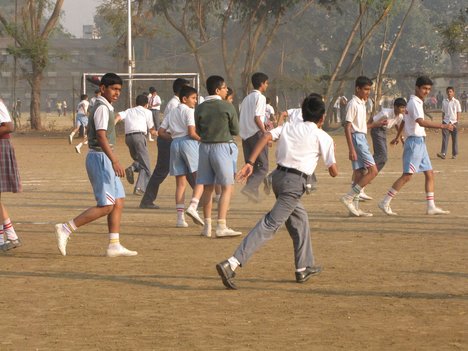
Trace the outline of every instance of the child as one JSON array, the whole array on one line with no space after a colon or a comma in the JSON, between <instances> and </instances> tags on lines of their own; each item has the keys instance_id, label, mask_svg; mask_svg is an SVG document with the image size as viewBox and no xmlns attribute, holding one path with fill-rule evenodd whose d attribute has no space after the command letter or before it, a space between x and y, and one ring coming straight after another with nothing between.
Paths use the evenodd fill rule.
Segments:
<instances>
[{"instance_id":1,"label":"child","mask_svg":"<svg viewBox=\"0 0 468 351\"><path fill-rule=\"evenodd\" d=\"M134 162L130 166L125 169L125 173L127 180L130 184L135 184L134 172L138 172L138 176L133 193L136 195L143 195L151 176L150 165L150 159L147 146L146 137L148 129L150 134L157 135L153 122L153 116L150 110L146 108L148 104L148 99L146 95L141 94L136 97L136 106L119 113L115 119L123 119L125 126L125 142L129 150L131 156Z\"/></svg>"},{"instance_id":2,"label":"child","mask_svg":"<svg viewBox=\"0 0 468 351\"><path fill-rule=\"evenodd\" d=\"M320 94L311 94L303 101L302 108L304 121L296 123L287 123L272 130L261 138L246 163L237 176L237 180L246 180L253 172L253 161L269 141L278 140L277 151L277 168L273 173L273 188L276 197L276 201L271 211L266 214L262 218L243 240L232 257L215 265L226 289L238 289L233 281L235 268L245 265L250 258L267 240L272 239L280 226L285 225L293 241L295 264L295 275L297 283L302 283L321 271L321 267L315 265L310 236L309 220L306 210L300 200L306 190L306 178L314 173L320 153L328 169L330 176L334 177L338 174L335 160L333 139L320 128L323 123L325 111L325 105Z\"/></svg>"},{"instance_id":3,"label":"child","mask_svg":"<svg viewBox=\"0 0 468 351\"><path fill-rule=\"evenodd\" d=\"M18 170L14 149L10 140L10 135L14 130L14 125L10 115L3 101L0 98L0 186L0 250L5 251L21 246L21 241L17 235L12 224L6 207L3 203L1 197L2 193L7 192L17 193L22 191L22 187Z\"/></svg>"},{"instance_id":4,"label":"child","mask_svg":"<svg viewBox=\"0 0 468 351\"><path fill-rule=\"evenodd\" d=\"M177 215L177 222L176 227L188 227L184 217L185 202L186 174L192 174L195 179L198 169L199 147L199 142L200 138L195 129L194 110L197 103L197 90L189 86L183 86L179 94L180 104L166 116L158 131L161 138L172 139L170 154L170 175L176 176L176 192L175 196ZM203 221L198 214L197 209L200 198L203 192L203 185L197 183L193 190L193 195L190 204L185 213L192 218L195 224L204 225ZM167 130L171 131L170 135Z\"/></svg>"},{"instance_id":5,"label":"child","mask_svg":"<svg viewBox=\"0 0 468 351\"><path fill-rule=\"evenodd\" d=\"M79 131L80 127L84 128L83 129L83 141L78 144L75 148L75 151L80 154L82 145L88 143L87 139L87 135L86 131L88 123L88 110L89 106L88 97L86 94L82 94L80 100L81 100L77 107L77 114L75 127L69 136L69 143L72 144L74 135Z\"/></svg>"},{"instance_id":6,"label":"child","mask_svg":"<svg viewBox=\"0 0 468 351\"><path fill-rule=\"evenodd\" d=\"M442 141L441 152L436 155L440 158L445 160L446 157L447 149L448 145L448 141L450 134L452 137L452 159L456 159L458 152L458 122L460 118L461 112L461 105L459 101L455 98L455 92L453 87L447 87L446 92L448 97L442 101L442 116L443 124L450 124L454 126L452 132L447 129L442 129Z\"/></svg>"},{"instance_id":7,"label":"child","mask_svg":"<svg viewBox=\"0 0 468 351\"><path fill-rule=\"evenodd\" d=\"M157 130L158 130L160 126L160 121L159 116L161 103L161 99L156 90L153 86L149 88L148 101L148 108L151 112L153 117L153 123L156 131ZM154 138L153 140L150 133L149 137L149 141L154 141Z\"/></svg>"},{"instance_id":8,"label":"child","mask_svg":"<svg viewBox=\"0 0 468 351\"><path fill-rule=\"evenodd\" d=\"M434 177L431 162L428 155L425 140L425 127L429 128L453 130L453 124L441 124L425 120L424 115L423 104L424 100L430 92L433 84L432 80L426 76L417 77L415 89L415 95L412 95L409 100L403 122L401 124L395 141L396 143L404 128L406 138L403 156L403 173L401 177L396 180L378 206L386 215L398 215L390 208L390 202L406 183L410 181L414 173L420 172L424 172L425 178L425 186L427 205L427 215L433 215L448 214L450 211L445 211L435 206L434 197Z\"/></svg>"},{"instance_id":9,"label":"child","mask_svg":"<svg viewBox=\"0 0 468 351\"><path fill-rule=\"evenodd\" d=\"M266 107L266 99L264 95L268 87L268 76L260 71L252 75L251 80L254 90L248 95L243 100L240 107L240 117L239 121L240 129L240 135L242 139L242 143L245 161L247 161L253 149L257 143L266 132L265 123L264 123ZM268 146L265 146L265 149L259 154L257 159L253 160L254 164L254 171L252 176L248 178L247 183L240 192L255 203L260 201L258 189L268 172Z\"/></svg>"},{"instance_id":10,"label":"child","mask_svg":"<svg viewBox=\"0 0 468 351\"><path fill-rule=\"evenodd\" d=\"M206 82L206 87L209 94L205 99L204 103L197 106L195 112L196 133L201 137L201 143L199 147L199 165L197 177L197 184L204 184L203 199L204 224L202 236L211 237L211 224L212 196L215 184L221 185L222 190L218 205L218 218L216 232L216 237L231 237L243 234L227 227L226 220L228 210L234 182L234 172L232 158L232 144L233 136L238 134L239 130L237 115L233 105L223 100L227 92L227 87L223 78L219 76L210 76Z\"/></svg>"},{"instance_id":11,"label":"child","mask_svg":"<svg viewBox=\"0 0 468 351\"><path fill-rule=\"evenodd\" d=\"M276 122L275 115L275 111L272 105L271 104L271 100L268 96L266 99L265 119L265 127L267 131L268 131L274 128L274 123Z\"/></svg>"},{"instance_id":12,"label":"child","mask_svg":"<svg viewBox=\"0 0 468 351\"><path fill-rule=\"evenodd\" d=\"M373 144L374 154L373 156L379 173L387 161L387 141L386 136L388 130L394 127L398 132L398 127L403 119L403 114L405 111L407 103L404 98L395 98L393 109L385 108L368 121L368 128L371 128L371 135ZM379 126L381 122L385 122L386 124ZM404 139L401 137L402 143ZM393 140L392 144L396 143Z\"/></svg>"},{"instance_id":13,"label":"child","mask_svg":"<svg viewBox=\"0 0 468 351\"><path fill-rule=\"evenodd\" d=\"M102 78L99 85L102 96L98 97L90 114L88 130L89 151L86 160L86 167L96 200L97 205L88 209L68 222L55 224L55 230L58 248L61 254L65 257L67 243L70 235L80 227L101 217L107 216L110 241L107 250L107 257L128 256L135 256L138 252L128 250L120 244L119 239L120 224L124 201L125 193L119 177L124 177L125 173L113 150L116 140L116 136L114 124L114 110L112 103L117 101L122 89L122 79L114 73L107 73Z\"/></svg>"},{"instance_id":14,"label":"child","mask_svg":"<svg viewBox=\"0 0 468 351\"><path fill-rule=\"evenodd\" d=\"M341 202L349 209L350 215L367 217L372 216L372 213L368 213L359 209L359 202L361 190L374 179L378 172L373 158L370 152L366 137L367 131L367 117L366 104L371 90L372 82L370 79L364 76L359 76L355 82L355 94L348 104L346 117L345 134L349 151L349 158L352 162L353 174L353 182L350 190L341 198ZM378 125L384 125L386 121L381 121Z\"/></svg>"}]
</instances>

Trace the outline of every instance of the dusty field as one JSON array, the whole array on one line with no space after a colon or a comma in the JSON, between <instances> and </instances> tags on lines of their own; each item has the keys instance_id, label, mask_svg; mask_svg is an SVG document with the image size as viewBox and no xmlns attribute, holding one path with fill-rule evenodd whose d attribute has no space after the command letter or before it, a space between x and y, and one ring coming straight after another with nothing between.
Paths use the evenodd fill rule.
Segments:
<instances>
[{"instance_id":1,"label":"dusty field","mask_svg":"<svg viewBox=\"0 0 468 351\"><path fill-rule=\"evenodd\" d=\"M14 139L25 191L20 194L1 194L24 244L21 248L0 256L0 283L3 300L1 309L0 350L466 350L468 346L468 268L467 262L468 132L460 135L460 158L441 161L434 156L440 147L440 134L430 133L427 140L436 175L436 204L453 211L449 216L429 217L425 215L425 199L422 175L418 175L395 199L392 207L401 216L388 218L377 209L377 201L401 172L401 147L391 149L389 165L366 191L377 199L363 205L376 215L371 218L350 218L338 199L348 188L351 171L343 135L336 136L340 175L336 180L328 177L322 164L318 167L319 191L303 199L310 213L314 250L318 263L324 266L322 274L303 285L295 284L291 242L284 228L238 274L239 291L226 291L216 273L214 264L231 255L240 239L205 239L198 236L199 227L175 230L174 179L166 179L157 202L162 209L153 211L136 209L140 198L131 194L131 186L124 182L128 195L124 212L121 239L124 245L139 251L138 257L109 259L104 256L108 238L104 219L80 229L68 244L68 257L60 256L55 245L53 224L72 218L95 202L84 169L84 155L77 155L67 143L65 135L17 134ZM268 197L259 205L248 204L238 192L232 202L229 225L246 233L273 203L273 197ZM124 165L131 160L121 137L117 150ZM153 142L150 146L154 163L157 148Z\"/></svg>"}]
</instances>

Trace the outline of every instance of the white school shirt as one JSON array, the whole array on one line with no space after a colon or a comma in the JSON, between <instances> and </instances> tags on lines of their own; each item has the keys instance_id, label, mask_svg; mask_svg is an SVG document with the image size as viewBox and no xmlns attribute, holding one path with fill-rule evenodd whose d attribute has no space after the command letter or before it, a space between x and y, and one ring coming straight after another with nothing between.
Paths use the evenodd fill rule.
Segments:
<instances>
[{"instance_id":1,"label":"white school shirt","mask_svg":"<svg viewBox=\"0 0 468 351\"><path fill-rule=\"evenodd\" d=\"M299 122L303 122L302 111L302 109L301 108L297 108L295 109L289 109L287 110L288 118L288 122L292 123Z\"/></svg>"},{"instance_id":2,"label":"white school shirt","mask_svg":"<svg viewBox=\"0 0 468 351\"><path fill-rule=\"evenodd\" d=\"M322 158L327 168L333 165L336 161L334 153L334 143L332 138L325 132L317 127L316 123L310 122L299 122L295 123L286 123L279 127L269 130L274 140L278 140L276 151L276 160L278 165L298 170L308 175L314 173L318 160L320 154Z\"/></svg>"},{"instance_id":3,"label":"white school shirt","mask_svg":"<svg viewBox=\"0 0 468 351\"><path fill-rule=\"evenodd\" d=\"M403 119L403 114L398 114L400 115L395 116L394 108L383 108L380 112L373 117L373 121L376 122L383 118L386 118L388 123L382 127L389 129L393 128L395 126L399 126L401 122Z\"/></svg>"},{"instance_id":4,"label":"white school shirt","mask_svg":"<svg viewBox=\"0 0 468 351\"><path fill-rule=\"evenodd\" d=\"M101 105L97 108L94 114L94 120L96 132L98 130L106 130L108 129L109 117L109 111L114 111L114 107L108 102L106 98L99 96L96 100L103 102L105 106Z\"/></svg>"},{"instance_id":5,"label":"white school shirt","mask_svg":"<svg viewBox=\"0 0 468 351\"><path fill-rule=\"evenodd\" d=\"M266 106L266 98L259 90L254 90L244 98L240 106L239 129L240 130L239 134L243 140L245 140L257 133L260 129L255 122L255 117L259 116L263 122L265 114Z\"/></svg>"},{"instance_id":6,"label":"white school shirt","mask_svg":"<svg viewBox=\"0 0 468 351\"><path fill-rule=\"evenodd\" d=\"M358 132L362 133L367 134L367 118L366 101L363 100L354 95L353 95L352 99L348 102L347 106L346 121L351 122L352 126L352 133Z\"/></svg>"},{"instance_id":7,"label":"white school shirt","mask_svg":"<svg viewBox=\"0 0 468 351\"><path fill-rule=\"evenodd\" d=\"M442 109L444 116L443 122L447 124L452 124L457 123L457 113L462 111L461 110L461 106L460 101L453 97L450 101L447 97L443 100Z\"/></svg>"},{"instance_id":8,"label":"white school shirt","mask_svg":"<svg viewBox=\"0 0 468 351\"><path fill-rule=\"evenodd\" d=\"M6 106L3 101L3 100L0 99L0 123L5 123L12 122L12 120L8 110Z\"/></svg>"},{"instance_id":9,"label":"white school shirt","mask_svg":"<svg viewBox=\"0 0 468 351\"><path fill-rule=\"evenodd\" d=\"M418 97L412 94L407 105L406 110L404 117L404 123L405 121L404 130L405 136L410 137L408 136L425 137L426 135L425 128L419 125L416 120L420 118L424 119L423 101Z\"/></svg>"},{"instance_id":10,"label":"white school shirt","mask_svg":"<svg viewBox=\"0 0 468 351\"><path fill-rule=\"evenodd\" d=\"M142 133L147 134L147 130L154 128L154 124L151 111L142 106L137 106L118 113L124 121L125 129L125 134L141 132Z\"/></svg>"},{"instance_id":11,"label":"white school shirt","mask_svg":"<svg viewBox=\"0 0 468 351\"><path fill-rule=\"evenodd\" d=\"M171 110L175 108L180 104L180 100L179 97L174 95L169 102L168 102L164 111L164 116L166 116Z\"/></svg>"},{"instance_id":12,"label":"white school shirt","mask_svg":"<svg viewBox=\"0 0 468 351\"><path fill-rule=\"evenodd\" d=\"M86 116L88 112L89 105L90 103L86 100L82 100L77 106L77 114L84 115Z\"/></svg>"},{"instance_id":13,"label":"white school shirt","mask_svg":"<svg viewBox=\"0 0 468 351\"><path fill-rule=\"evenodd\" d=\"M148 94L148 109L160 110L161 100L161 99L159 95L153 96L152 94Z\"/></svg>"},{"instance_id":14,"label":"white school shirt","mask_svg":"<svg viewBox=\"0 0 468 351\"><path fill-rule=\"evenodd\" d=\"M265 115L265 119L264 123L266 123L270 121L270 117L275 114L275 112L274 108L270 104L266 104Z\"/></svg>"},{"instance_id":15,"label":"white school shirt","mask_svg":"<svg viewBox=\"0 0 468 351\"><path fill-rule=\"evenodd\" d=\"M97 99L96 95L95 97L94 95L90 100L90 102L89 107L93 107Z\"/></svg>"},{"instance_id":16,"label":"white school shirt","mask_svg":"<svg viewBox=\"0 0 468 351\"><path fill-rule=\"evenodd\" d=\"M176 138L183 137L188 135L188 126L195 126L194 111L195 110L182 103L174 109L170 111L161 124L161 128L171 131L172 138Z\"/></svg>"}]
</instances>

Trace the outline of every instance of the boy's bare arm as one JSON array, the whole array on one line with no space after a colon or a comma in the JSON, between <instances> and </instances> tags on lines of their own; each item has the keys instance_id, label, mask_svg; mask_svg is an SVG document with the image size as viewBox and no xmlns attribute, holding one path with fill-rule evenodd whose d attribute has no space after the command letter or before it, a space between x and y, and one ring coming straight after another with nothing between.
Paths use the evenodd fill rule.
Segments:
<instances>
[{"instance_id":1,"label":"boy's bare arm","mask_svg":"<svg viewBox=\"0 0 468 351\"><path fill-rule=\"evenodd\" d=\"M421 127L437 129L447 129L451 131L453 131L454 127L452 124L442 124L422 119L424 118L419 118L415 120Z\"/></svg>"},{"instance_id":2,"label":"boy's bare arm","mask_svg":"<svg viewBox=\"0 0 468 351\"><path fill-rule=\"evenodd\" d=\"M332 164L329 168L328 166L329 175L332 177L336 177L338 175L338 171L336 163L334 164Z\"/></svg>"},{"instance_id":3,"label":"boy's bare arm","mask_svg":"<svg viewBox=\"0 0 468 351\"><path fill-rule=\"evenodd\" d=\"M161 127L158 129L158 133L159 137L160 137L166 140L172 140L172 137L170 133L168 133L166 129Z\"/></svg>"},{"instance_id":4,"label":"boy's bare arm","mask_svg":"<svg viewBox=\"0 0 468 351\"><path fill-rule=\"evenodd\" d=\"M349 158L352 162L353 161L357 160L357 156L352 140L352 135L351 131L352 127L352 123L347 121L345 127L345 134L348 147L349 151Z\"/></svg>"},{"instance_id":5,"label":"boy's bare arm","mask_svg":"<svg viewBox=\"0 0 468 351\"><path fill-rule=\"evenodd\" d=\"M266 132L265 126L260 116L255 116L255 122L257 126L264 135Z\"/></svg>"},{"instance_id":6,"label":"boy's bare arm","mask_svg":"<svg viewBox=\"0 0 468 351\"><path fill-rule=\"evenodd\" d=\"M195 126L188 126L188 134L190 138L196 140L196 141L200 141L201 139L199 135L196 132Z\"/></svg>"},{"instance_id":7,"label":"boy's bare arm","mask_svg":"<svg viewBox=\"0 0 468 351\"><path fill-rule=\"evenodd\" d=\"M0 136L2 136L6 134L11 133L14 131L14 126L13 122L5 122L0 124Z\"/></svg>"},{"instance_id":8,"label":"boy's bare arm","mask_svg":"<svg viewBox=\"0 0 468 351\"><path fill-rule=\"evenodd\" d=\"M115 172L116 176L120 177L124 177L125 176L125 172L123 167L121 166L119 161L115 155L108 142L108 140L106 134L106 130L97 130L96 132L97 136L97 140L99 145L110 160L112 162L112 166Z\"/></svg>"},{"instance_id":9,"label":"boy's bare arm","mask_svg":"<svg viewBox=\"0 0 468 351\"><path fill-rule=\"evenodd\" d=\"M392 146L393 145L397 145L400 140L403 141L402 132L404 128L405 123L403 119L398 128L397 129L397 134L395 138L390 142Z\"/></svg>"}]
</instances>

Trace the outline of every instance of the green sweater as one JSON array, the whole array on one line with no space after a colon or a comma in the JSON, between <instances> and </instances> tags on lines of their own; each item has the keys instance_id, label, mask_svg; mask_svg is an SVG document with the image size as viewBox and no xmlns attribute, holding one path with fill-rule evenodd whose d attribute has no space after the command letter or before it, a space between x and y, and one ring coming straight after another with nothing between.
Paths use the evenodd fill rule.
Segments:
<instances>
[{"instance_id":1,"label":"green sweater","mask_svg":"<svg viewBox=\"0 0 468 351\"><path fill-rule=\"evenodd\" d=\"M239 131L239 126L238 117L234 107L231 103L221 100L214 99L206 101L196 107L195 112L195 121L197 134L201 137L201 142L210 143L220 143L232 141L234 135L238 135Z\"/></svg>"}]
</instances>

